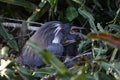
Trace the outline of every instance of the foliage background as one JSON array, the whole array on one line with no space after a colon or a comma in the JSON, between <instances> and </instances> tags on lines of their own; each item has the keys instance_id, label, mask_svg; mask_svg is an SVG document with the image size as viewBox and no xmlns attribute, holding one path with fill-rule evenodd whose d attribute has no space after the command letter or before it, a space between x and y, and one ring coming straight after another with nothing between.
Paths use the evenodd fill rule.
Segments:
<instances>
[{"instance_id":1,"label":"foliage background","mask_svg":"<svg viewBox=\"0 0 120 80\"><path fill-rule=\"evenodd\" d=\"M0 17L1 21L0 28L0 44L1 52L0 57L1 61L0 72L0 79L3 80L7 80L5 79L12 80L20 79L27 80L37 80L37 79L45 77L47 75L51 75L55 74L55 78L59 80L102 80L100 79L107 80L119 80L120 78L120 64L119 60L120 60L119 50L120 42L119 38L117 40L119 45L116 47L112 47L118 45L114 43L111 47L108 42L108 44L105 43L109 41L108 40L104 41L102 39L93 41L94 40L88 39L79 43L79 47L78 49L81 54L79 55L81 55L86 51L93 53L89 56L82 56L82 59L78 60L73 68L66 68L54 55L48 56L52 53L42 51L38 49L36 44L32 43L31 45L28 41L29 46L30 45L44 57L47 64L51 64L51 66L38 69L33 71L29 70L22 66L17 64L14 60L14 54L17 55L20 53L22 45L30 35L30 31L27 31L27 35L28 34L27 38L19 38L18 35L22 34L22 35L26 34L26 27L29 21L35 21L41 23L43 23L49 21L56 20L60 21L64 23L71 23L77 26L84 27L85 29L81 32L86 35L92 32L104 32L102 33L109 32L109 33L115 36L120 37L120 0L0 0ZM4 22L17 22L22 23L23 28L19 29L14 28L14 29L4 27L2 24ZM6 18L10 18L22 20L21 22L6 19ZM114 42L114 38L111 38L111 41ZM46 53L46 56L45 54L41 53ZM48 60L45 58L49 58ZM54 62L55 64L51 63ZM33 24L28 24L31 25Z\"/></svg>"}]
</instances>

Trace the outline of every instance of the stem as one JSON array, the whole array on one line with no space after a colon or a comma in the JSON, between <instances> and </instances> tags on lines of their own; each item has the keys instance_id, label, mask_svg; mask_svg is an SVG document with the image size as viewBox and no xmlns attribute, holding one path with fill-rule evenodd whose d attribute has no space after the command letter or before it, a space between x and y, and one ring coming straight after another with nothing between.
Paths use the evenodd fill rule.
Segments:
<instances>
[{"instance_id":1,"label":"stem","mask_svg":"<svg viewBox=\"0 0 120 80\"><path fill-rule=\"evenodd\" d=\"M111 57L110 61L113 61L114 60L118 50L118 48L115 48Z\"/></svg>"}]
</instances>

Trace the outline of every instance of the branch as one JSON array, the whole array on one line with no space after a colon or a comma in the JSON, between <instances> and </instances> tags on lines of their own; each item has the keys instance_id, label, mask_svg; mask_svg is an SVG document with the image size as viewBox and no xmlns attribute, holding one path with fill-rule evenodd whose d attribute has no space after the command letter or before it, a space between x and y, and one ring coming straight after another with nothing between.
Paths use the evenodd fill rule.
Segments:
<instances>
[{"instance_id":1,"label":"branch","mask_svg":"<svg viewBox=\"0 0 120 80\"><path fill-rule=\"evenodd\" d=\"M64 62L65 66L69 68L74 66L74 62L75 63L79 62L81 57L91 55L93 53L91 52L86 52L88 53L79 54L71 59L68 59L68 60Z\"/></svg>"},{"instance_id":2,"label":"branch","mask_svg":"<svg viewBox=\"0 0 120 80\"><path fill-rule=\"evenodd\" d=\"M6 27L12 27L17 28L21 28L23 25L19 23L6 22L3 22L2 25ZM35 31L39 29L41 27L32 26L28 26L28 30L30 30Z\"/></svg>"}]
</instances>

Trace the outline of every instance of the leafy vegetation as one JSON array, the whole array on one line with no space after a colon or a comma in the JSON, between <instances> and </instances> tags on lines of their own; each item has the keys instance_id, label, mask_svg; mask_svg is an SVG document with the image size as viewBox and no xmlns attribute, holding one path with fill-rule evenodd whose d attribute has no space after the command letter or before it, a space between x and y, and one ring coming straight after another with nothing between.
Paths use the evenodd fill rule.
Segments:
<instances>
[{"instance_id":1,"label":"leafy vegetation","mask_svg":"<svg viewBox=\"0 0 120 80\"><path fill-rule=\"evenodd\" d=\"M0 68L0 79L3 80L34 80L41 79L45 80L49 79L54 80L54 78L57 80L111 80L120 80L120 26L120 0L0 0L0 61L1 59ZM79 44L78 50L80 54L79 53L77 57L74 58L78 60L74 62L76 64L72 67L68 68L64 65L64 63L60 61L53 55L49 52L38 49L39 45L36 44L28 41L27 44L33 47L42 57L45 63L49 65L45 67L33 70L30 70L20 65L15 62L15 55L17 55L20 53L22 45L31 34L30 31L25 30L30 21L35 21L41 23L48 22L46 21L50 21L54 20L58 20L64 23L68 23L66 22L72 23L77 26L81 26L85 29L80 31L87 36L87 40L83 41L81 40ZM5 27L2 23L4 22L18 22L22 24L22 28L20 29L15 28L13 29ZM12 20L8 19L8 18L12 18L17 20L18 21ZM18 35L25 35L25 36L21 38L22 37Z\"/></svg>"}]
</instances>

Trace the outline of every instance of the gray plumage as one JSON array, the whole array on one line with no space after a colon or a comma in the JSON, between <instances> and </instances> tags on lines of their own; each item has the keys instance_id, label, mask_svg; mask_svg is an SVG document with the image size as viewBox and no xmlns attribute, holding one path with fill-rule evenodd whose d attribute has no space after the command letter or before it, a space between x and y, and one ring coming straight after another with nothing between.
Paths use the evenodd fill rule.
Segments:
<instances>
[{"instance_id":1,"label":"gray plumage","mask_svg":"<svg viewBox=\"0 0 120 80\"><path fill-rule=\"evenodd\" d=\"M64 49L62 45L63 44L57 43L53 43L47 47L46 50L47 50L51 52L58 57L62 56L63 54Z\"/></svg>"},{"instance_id":2,"label":"gray plumage","mask_svg":"<svg viewBox=\"0 0 120 80\"><path fill-rule=\"evenodd\" d=\"M52 45L52 41L54 40L55 34L58 35L59 39L61 40L62 36L62 33L60 31L61 27L60 29L57 28L62 26L62 23L58 21L50 21L52 22L47 22L43 25L42 25L38 31L36 31L36 32L30 39L30 40L35 42L39 44L43 49L46 49L50 51L54 54L58 55L60 54L61 56L63 52L63 49L62 45L60 43L58 44L54 43L56 44L53 43ZM25 45L22 50L22 54L16 59L19 63L30 67L33 68L34 68L44 65L44 62L42 60L40 55L33 50L35 49L31 49L33 48L27 45ZM54 50L52 46L53 45L57 46L58 47L53 47L56 49ZM60 51L59 53L57 50L58 48L59 52ZM59 50L60 49L62 49L62 50ZM57 29L59 30L56 30Z\"/></svg>"},{"instance_id":3,"label":"gray plumage","mask_svg":"<svg viewBox=\"0 0 120 80\"><path fill-rule=\"evenodd\" d=\"M40 29L35 32L35 34L28 40L35 42L41 46L43 50L44 49L51 51L51 52L58 57L59 57L63 55L75 56L77 53L77 44L76 42L72 42L72 45L71 43L67 45L63 46L63 44L66 44L66 41L68 43L72 41L76 41L77 37L76 35L70 33L71 28L71 24L64 24L58 21L49 21L51 22L46 22L45 24L40 27ZM35 52L33 48L27 45L25 45L22 50L22 52L20 56L16 58L16 61L21 64L27 66L31 68L34 68L45 65L45 64L42 60L40 55L39 54Z\"/></svg>"}]
</instances>

